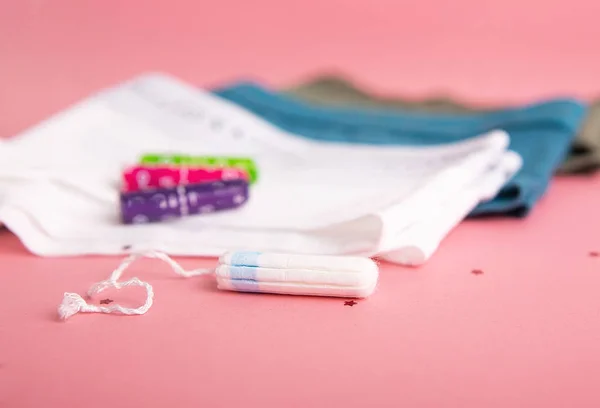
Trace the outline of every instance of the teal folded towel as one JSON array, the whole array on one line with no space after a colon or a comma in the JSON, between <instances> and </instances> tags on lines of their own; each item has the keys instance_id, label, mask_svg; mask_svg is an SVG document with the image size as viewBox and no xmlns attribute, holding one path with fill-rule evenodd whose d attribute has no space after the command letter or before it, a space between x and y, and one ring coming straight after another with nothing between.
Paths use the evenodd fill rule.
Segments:
<instances>
[{"instance_id":1,"label":"teal folded towel","mask_svg":"<svg viewBox=\"0 0 600 408\"><path fill-rule=\"evenodd\" d=\"M504 187L494 199L481 203L470 216L498 214L526 216L546 190L552 176L565 157L586 113L587 107L581 102L570 99L556 99L532 105L488 112L461 115L421 113L410 111L393 111L350 108L331 108L311 105L269 90L252 83L239 83L230 86L214 90L215 94L241 106L279 127L293 133L312 139L335 142L386 145L435 145L467 139L494 129L503 129L511 136L510 149L520 154L523 160L523 167Z\"/></svg>"}]
</instances>

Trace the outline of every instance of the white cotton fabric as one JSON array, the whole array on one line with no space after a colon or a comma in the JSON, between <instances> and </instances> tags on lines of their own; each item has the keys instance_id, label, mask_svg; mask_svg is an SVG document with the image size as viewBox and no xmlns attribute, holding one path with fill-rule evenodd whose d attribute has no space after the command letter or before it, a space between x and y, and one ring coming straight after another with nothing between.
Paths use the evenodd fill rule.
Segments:
<instances>
[{"instance_id":1,"label":"white cotton fabric","mask_svg":"<svg viewBox=\"0 0 600 408\"><path fill-rule=\"evenodd\" d=\"M158 250L172 255L217 256L231 250L247 250L338 255L346 254L377 255L402 264L421 264L429 258L449 231L483 199L490 199L521 166L521 157L507 149L510 137L503 131L495 131L461 142L430 147L380 146L331 143L310 140L283 131L234 104L166 75L148 74L98 93L16 137L0 143L0 221L13 231L30 251L40 256L67 256L91 254L120 254L143 250ZM139 225L119 224L118 190L123 167L137 162L141 155L149 152L197 155L253 156L260 170L259 181L251 187L249 202L240 209L208 215L193 216L166 223Z\"/></svg>"}]
</instances>

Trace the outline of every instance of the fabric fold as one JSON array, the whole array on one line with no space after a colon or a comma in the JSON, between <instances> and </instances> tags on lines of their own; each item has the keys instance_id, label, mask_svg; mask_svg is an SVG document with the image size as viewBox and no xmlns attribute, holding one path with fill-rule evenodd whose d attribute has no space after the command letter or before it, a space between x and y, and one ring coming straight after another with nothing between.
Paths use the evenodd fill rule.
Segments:
<instances>
[{"instance_id":1,"label":"fabric fold","mask_svg":"<svg viewBox=\"0 0 600 408\"><path fill-rule=\"evenodd\" d=\"M154 74L139 77L97 93L4 143L0 153L0 218L21 240L30 251L42 256L121 254L153 249L173 255L218 256L230 250L251 250L325 255L403 253L396 261L415 266L426 261L451 229L481 200L496 195L499 188L519 170L521 163L517 153L509 151L509 134L502 130L494 130L466 139L446 140L442 143L417 146L403 146L337 143L300 136L273 125L242 106L166 75ZM127 226L119 222L119 183L122 171L148 152L193 155L239 155L253 158L262 175L250 188L248 201L237 210L182 218L171 222Z\"/></svg>"},{"instance_id":2,"label":"fabric fold","mask_svg":"<svg viewBox=\"0 0 600 408\"><path fill-rule=\"evenodd\" d=\"M373 110L350 108L335 108L310 105L251 83L245 82L214 90L215 94L238 104L281 128L314 140L358 144L428 146L465 140L494 129L502 129L509 133L511 142L509 147L523 158L523 168L503 187L498 196L489 202L480 204L470 215L503 214L522 217L526 216L545 192L552 176L565 157L586 113L586 105L572 99L559 99L523 107L460 115L441 114L407 111Z\"/></svg>"}]
</instances>

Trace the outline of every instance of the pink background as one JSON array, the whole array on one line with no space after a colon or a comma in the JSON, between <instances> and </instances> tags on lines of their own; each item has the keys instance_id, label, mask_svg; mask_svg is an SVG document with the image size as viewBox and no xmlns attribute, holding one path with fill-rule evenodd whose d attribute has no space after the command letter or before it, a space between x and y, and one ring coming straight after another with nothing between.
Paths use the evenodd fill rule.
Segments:
<instances>
[{"instance_id":1,"label":"pink background","mask_svg":"<svg viewBox=\"0 0 600 408\"><path fill-rule=\"evenodd\" d=\"M171 277L163 265L145 260L130 272L152 282L157 293L154 308L144 317L80 315L65 323L56 322L56 309L64 291L84 292L91 283L106 277L119 258L41 259L29 254L9 231L0 231L0 407L84 406L89 407L399 407L598 407L600 403L600 257L589 257L588 251L600 251L600 177L558 179L528 220L467 221L452 233L431 261L421 269L405 269L382 263L381 285L375 295L351 308L341 300L227 293L217 291L209 278L186 280ZM0 1L0 136L7 138L95 90L147 70L163 70L203 86L245 77L281 86L324 69L341 68L375 90L418 95L442 89L474 100L523 102L546 96L570 94L587 98L600 94L597 2L578 0L515 1L370 0L136 1L4 1ZM110 295L115 301L140 300L140 294L126 292ZM209 265L214 261L183 259L184 266ZM482 269L483 275L472 275L471 269Z\"/></svg>"}]
</instances>

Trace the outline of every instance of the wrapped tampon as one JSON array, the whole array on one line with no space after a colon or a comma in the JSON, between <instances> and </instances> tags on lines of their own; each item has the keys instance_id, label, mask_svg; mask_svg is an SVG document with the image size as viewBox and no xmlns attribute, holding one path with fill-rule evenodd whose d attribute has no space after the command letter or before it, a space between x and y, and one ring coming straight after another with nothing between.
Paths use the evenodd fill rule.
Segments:
<instances>
[{"instance_id":1,"label":"wrapped tampon","mask_svg":"<svg viewBox=\"0 0 600 408\"><path fill-rule=\"evenodd\" d=\"M369 258L353 257L301 255L249 252L231 252L222 256L216 269L204 268L186 271L166 254L154 251L130 255L111 273L110 277L91 286L85 298L79 294L66 292L58 309L59 316L63 321L78 313L99 313L131 315L141 315L146 313L154 302L154 293L152 285L135 277L123 281L119 280L126 269L137 259L146 257L159 259L167 263L176 274L186 278L215 273L219 289L238 291L299 295L310 295L351 298L365 298L373 293L378 281L378 266ZM125 307L117 303L106 306L87 303L86 299L92 299L96 295L108 289L119 289L132 286L137 286L146 289L146 299L139 307Z\"/></svg>"},{"instance_id":2,"label":"wrapped tampon","mask_svg":"<svg viewBox=\"0 0 600 408\"><path fill-rule=\"evenodd\" d=\"M166 165L148 166L143 166L137 165L125 169L122 176L123 179L122 190L128 192L158 188L170 188L180 185L194 184L208 182L227 180L241 179L248 180L248 176L245 170L237 168L226 168L210 167L198 168L194 167Z\"/></svg>"},{"instance_id":3,"label":"wrapped tampon","mask_svg":"<svg viewBox=\"0 0 600 408\"><path fill-rule=\"evenodd\" d=\"M194 214L210 213L223 210L236 208L244 204L248 198L248 182L243 179L184 185L168 188L122 193L120 198L122 221L127 224L135 224L162 221Z\"/></svg>"},{"instance_id":4,"label":"wrapped tampon","mask_svg":"<svg viewBox=\"0 0 600 408\"><path fill-rule=\"evenodd\" d=\"M140 164L145 165L170 165L194 167L206 167L229 168L235 168L243 170L247 173L251 184L256 182L259 174L257 165L252 159L244 157L210 156L194 156L180 155L158 154L146 154L140 158Z\"/></svg>"},{"instance_id":5,"label":"wrapped tampon","mask_svg":"<svg viewBox=\"0 0 600 408\"><path fill-rule=\"evenodd\" d=\"M372 294L376 286L378 278L378 265L369 258L266 253L256 252L231 252L222 256L216 269L216 277L219 289L248 292L273 293L295 295L306 295L363 298Z\"/></svg>"}]
</instances>

